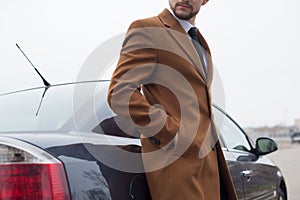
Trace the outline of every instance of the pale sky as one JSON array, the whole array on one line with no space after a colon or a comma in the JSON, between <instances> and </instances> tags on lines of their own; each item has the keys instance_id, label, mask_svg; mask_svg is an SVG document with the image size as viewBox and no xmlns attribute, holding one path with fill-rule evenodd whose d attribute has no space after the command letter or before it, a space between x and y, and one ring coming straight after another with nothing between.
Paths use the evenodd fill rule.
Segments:
<instances>
[{"instance_id":1,"label":"pale sky","mask_svg":"<svg viewBox=\"0 0 300 200\"><path fill-rule=\"evenodd\" d=\"M299 10L300 6L299 0L254 0L250 1L232 0L211 0L208 4L202 8L196 20L197 25L209 44L212 52L214 63L220 74L225 89L226 103L226 111L244 127L266 125L271 126L276 124L285 125L293 124L295 118L300 118L300 96L299 92L300 86L298 82L300 74L300 58L298 48L300 44ZM0 0L0 93L1 93L43 85L41 81L32 68L14 44L18 43L33 63L51 84L57 83L75 81L79 70L85 60L94 49L110 38L126 31L129 25L133 20L152 16L161 12L168 4L168 0L132 0L128 1L78 0Z\"/></svg>"}]
</instances>

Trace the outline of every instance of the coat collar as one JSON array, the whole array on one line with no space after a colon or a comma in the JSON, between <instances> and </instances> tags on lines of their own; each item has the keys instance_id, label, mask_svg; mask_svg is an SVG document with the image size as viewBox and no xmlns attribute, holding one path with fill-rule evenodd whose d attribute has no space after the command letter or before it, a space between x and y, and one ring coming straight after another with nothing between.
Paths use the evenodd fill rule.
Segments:
<instances>
[{"instance_id":1,"label":"coat collar","mask_svg":"<svg viewBox=\"0 0 300 200\"><path fill-rule=\"evenodd\" d=\"M179 23L170 12L168 9L164 9L158 16L161 20L163 24L164 23L165 26L174 30L181 32L181 33L186 34L185 30L183 29Z\"/></svg>"}]
</instances>

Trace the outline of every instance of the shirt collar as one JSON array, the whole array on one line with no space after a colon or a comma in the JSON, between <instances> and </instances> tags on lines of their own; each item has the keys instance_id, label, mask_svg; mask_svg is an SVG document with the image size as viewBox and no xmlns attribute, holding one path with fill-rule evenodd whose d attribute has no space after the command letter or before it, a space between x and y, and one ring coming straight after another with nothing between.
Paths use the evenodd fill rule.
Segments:
<instances>
[{"instance_id":1,"label":"shirt collar","mask_svg":"<svg viewBox=\"0 0 300 200\"><path fill-rule=\"evenodd\" d=\"M169 9L169 10L174 17L179 23L185 31L187 33L190 29L191 28L195 26L193 25L189 22L187 20L183 20L178 18L174 15L173 11Z\"/></svg>"}]
</instances>

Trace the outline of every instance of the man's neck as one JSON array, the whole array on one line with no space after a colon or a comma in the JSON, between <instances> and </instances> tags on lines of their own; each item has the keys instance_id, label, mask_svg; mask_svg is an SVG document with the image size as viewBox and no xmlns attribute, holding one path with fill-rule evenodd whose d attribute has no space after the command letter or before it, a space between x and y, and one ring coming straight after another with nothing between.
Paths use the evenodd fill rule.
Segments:
<instances>
[{"instance_id":1,"label":"man's neck","mask_svg":"<svg viewBox=\"0 0 300 200\"><path fill-rule=\"evenodd\" d=\"M191 27L194 27L195 24L190 22L189 20L184 20L180 19L177 17L175 15L171 9L169 7L168 9L170 12L179 23L185 31L186 32L188 32Z\"/></svg>"},{"instance_id":2,"label":"man's neck","mask_svg":"<svg viewBox=\"0 0 300 200\"><path fill-rule=\"evenodd\" d=\"M190 24L193 24L191 25L195 26L195 22L196 16L192 17L192 18L188 20Z\"/></svg>"}]
</instances>

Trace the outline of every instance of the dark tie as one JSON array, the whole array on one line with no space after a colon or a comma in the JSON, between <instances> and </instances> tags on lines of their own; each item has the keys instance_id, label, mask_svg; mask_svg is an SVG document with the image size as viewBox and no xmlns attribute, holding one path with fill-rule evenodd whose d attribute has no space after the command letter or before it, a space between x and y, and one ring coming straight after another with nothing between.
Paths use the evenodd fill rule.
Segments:
<instances>
[{"instance_id":1,"label":"dark tie","mask_svg":"<svg viewBox=\"0 0 300 200\"><path fill-rule=\"evenodd\" d=\"M192 39L192 42L200 58L200 60L206 74L207 74L207 67L206 62L205 51L203 47L202 48L200 40L198 36L197 29L196 27L192 27L188 32L188 33Z\"/></svg>"}]
</instances>

